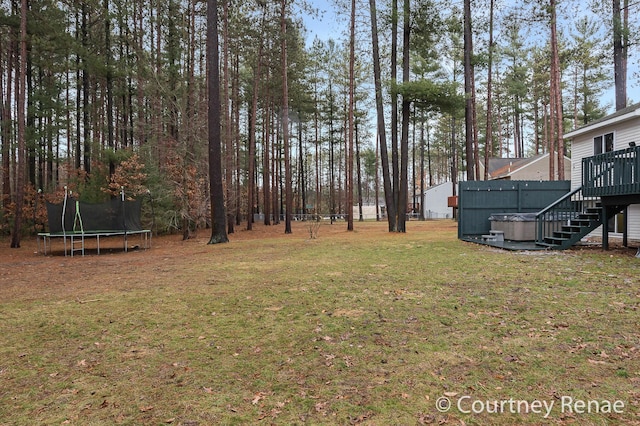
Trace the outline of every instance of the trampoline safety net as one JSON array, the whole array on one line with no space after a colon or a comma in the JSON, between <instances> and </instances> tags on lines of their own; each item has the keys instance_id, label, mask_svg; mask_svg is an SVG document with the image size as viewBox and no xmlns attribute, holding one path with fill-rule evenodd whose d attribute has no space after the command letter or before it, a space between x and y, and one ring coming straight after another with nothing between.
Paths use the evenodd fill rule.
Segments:
<instances>
[{"instance_id":1,"label":"trampoline safety net","mask_svg":"<svg viewBox=\"0 0 640 426\"><path fill-rule=\"evenodd\" d=\"M101 204L88 203L69 198L65 208L64 203L47 203L47 210L49 230L50 234L69 232L116 231L134 232L143 230L141 224L141 200L127 200L123 201L118 197Z\"/></svg>"}]
</instances>

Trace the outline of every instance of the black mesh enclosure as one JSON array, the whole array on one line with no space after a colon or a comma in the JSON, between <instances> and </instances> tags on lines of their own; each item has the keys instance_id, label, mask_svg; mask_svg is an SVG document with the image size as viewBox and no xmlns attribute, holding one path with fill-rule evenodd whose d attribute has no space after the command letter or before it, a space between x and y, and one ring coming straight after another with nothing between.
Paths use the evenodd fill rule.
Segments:
<instances>
[{"instance_id":1,"label":"black mesh enclosure","mask_svg":"<svg viewBox=\"0 0 640 426\"><path fill-rule=\"evenodd\" d=\"M139 231L144 230L141 223L142 205L142 199L126 201L124 203L124 207L125 229L128 231Z\"/></svg>"},{"instance_id":2,"label":"black mesh enclosure","mask_svg":"<svg viewBox=\"0 0 640 426\"><path fill-rule=\"evenodd\" d=\"M49 232L51 233L73 232L73 222L76 212L75 207L75 199L68 198L64 219L64 226L63 223L63 217L64 203L56 204L48 202L46 204L48 218Z\"/></svg>"},{"instance_id":3,"label":"black mesh enclosure","mask_svg":"<svg viewBox=\"0 0 640 426\"><path fill-rule=\"evenodd\" d=\"M123 201L118 197L104 203L97 204L81 202L76 203L76 199L68 198L66 208L64 222L64 232L82 232L89 233L98 231L102 232L117 231L142 231L140 218L141 214L141 200ZM62 223L63 204L57 204L47 203L48 220L50 233L63 233ZM79 211L79 217L76 216L76 207Z\"/></svg>"}]
</instances>

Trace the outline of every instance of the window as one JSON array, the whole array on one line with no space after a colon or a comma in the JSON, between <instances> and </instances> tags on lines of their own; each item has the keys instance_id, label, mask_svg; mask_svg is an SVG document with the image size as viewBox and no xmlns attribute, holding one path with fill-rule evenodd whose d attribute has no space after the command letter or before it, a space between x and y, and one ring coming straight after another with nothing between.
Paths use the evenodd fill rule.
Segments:
<instances>
[{"instance_id":1,"label":"window","mask_svg":"<svg viewBox=\"0 0 640 426\"><path fill-rule=\"evenodd\" d=\"M614 136L613 131L612 133L608 133L602 136L598 136L594 138L594 155L600 154L604 152L608 152L613 151L614 147Z\"/></svg>"}]
</instances>

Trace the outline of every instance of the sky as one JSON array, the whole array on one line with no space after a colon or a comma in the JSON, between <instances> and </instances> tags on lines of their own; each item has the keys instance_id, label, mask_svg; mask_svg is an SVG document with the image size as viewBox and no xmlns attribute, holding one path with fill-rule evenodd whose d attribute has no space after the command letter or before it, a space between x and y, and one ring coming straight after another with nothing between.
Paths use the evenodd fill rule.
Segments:
<instances>
[{"instance_id":1,"label":"sky","mask_svg":"<svg viewBox=\"0 0 640 426\"><path fill-rule=\"evenodd\" d=\"M346 31L348 27L348 15L340 17L337 15L336 8L333 0L307 0L311 5L319 10L319 16L313 17L308 14L302 14L304 23L307 30L307 43L309 47L316 36L321 40L325 41L331 38L337 41L346 37ZM632 55L629 59L629 66L627 92L628 97L631 103L640 102L640 85L636 77L640 72L638 68L638 59ZM609 106L608 112L613 113L615 109L614 104L614 88L612 82L611 87L603 92L601 100L601 106Z\"/></svg>"},{"instance_id":2,"label":"sky","mask_svg":"<svg viewBox=\"0 0 640 426\"><path fill-rule=\"evenodd\" d=\"M337 41L340 37L348 24L345 16L345 20L341 22L340 19L336 13L336 9L331 1L325 0L309 0L309 3L319 11L318 16L314 17L309 14L303 14L303 20L308 32L307 38L309 46L317 35L320 40L327 41L330 37Z\"/></svg>"}]
</instances>

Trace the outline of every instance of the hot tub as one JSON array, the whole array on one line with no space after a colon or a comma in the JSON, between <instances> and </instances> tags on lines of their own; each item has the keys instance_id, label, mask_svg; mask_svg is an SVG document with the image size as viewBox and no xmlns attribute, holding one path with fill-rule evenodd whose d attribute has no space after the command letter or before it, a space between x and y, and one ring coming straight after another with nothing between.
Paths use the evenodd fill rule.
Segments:
<instances>
[{"instance_id":1,"label":"hot tub","mask_svg":"<svg viewBox=\"0 0 640 426\"><path fill-rule=\"evenodd\" d=\"M493 213L489 218L492 230L503 231L505 240L520 241L534 241L536 238L536 213Z\"/></svg>"}]
</instances>

